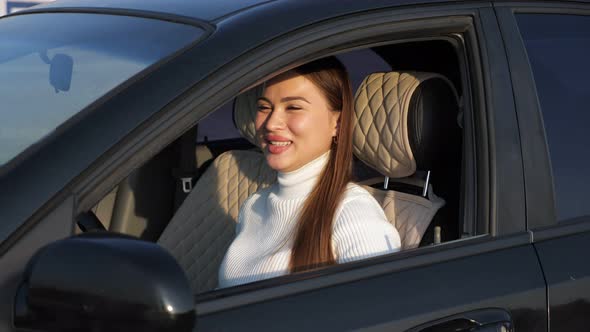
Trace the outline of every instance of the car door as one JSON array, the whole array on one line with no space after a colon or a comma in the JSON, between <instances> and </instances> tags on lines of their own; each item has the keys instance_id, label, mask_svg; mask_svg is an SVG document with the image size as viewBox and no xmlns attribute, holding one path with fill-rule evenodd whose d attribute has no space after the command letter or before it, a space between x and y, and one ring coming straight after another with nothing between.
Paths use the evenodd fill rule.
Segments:
<instances>
[{"instance_id":1,"label":"car door","mask_svg":"<svg viewBox=\"0 0 590 332\"><path fill-rule=\"evenodd\" d=\"M465 196L475 195L474 205L464 217L463 226L478 235L442 244L373 259L197 295L197 325L194 331L227 330L354 330L358 329L400 331L456 331L486 328L513 328L518 331L547 331L546 292L542 271L525 222L525 200L520 141L507 60L494 11L488 4L480 6L447 6L384 11L371 16L351 15L347 19L355 19L356 28L377 34L398 29L401 36L418 35L425 31L455 31L465 37L470 45L467 52L472 103L474 129L473 154L468 154L475 169L467 187L474 189ZM295 45L301 53L312 53L330 47L331 38L353 44L361 37L339 32L337 26L347 26L345 18L328 24L318 24L317 31L334 28L333 36L323 35L323 42ZM388 14L387 23L376 20ZM464 23L456 25L462 18Z\"/></svg>"},{"instance_id":2,"label":"car door","mask_svg":"<svg viewBox=\"0 0 590 332\"><path fill-rule=\"evenodd\" d=\"M519 97L517 103L523 141L523 152L530 155L525 165L525 176L536 185L527 186L528 227L532 230L536 249L539 256L548 286L549 316L549 327L551 331L586 330L590 321L587 315L590 309L590 269L583 254L590 249L590 212L587 185L590 181L588 173L590 162L587 151L590 142L587 131L590 114L587 110L590 92L586 79L590 73L588 62L590 54L590 6L583 4L548 3L523 5L506 3L497 6L498 15L502 22L503 34L507 40L511 70L514 76L519 76L522 83L515 92Z\"/></svg>"}]
</instances>

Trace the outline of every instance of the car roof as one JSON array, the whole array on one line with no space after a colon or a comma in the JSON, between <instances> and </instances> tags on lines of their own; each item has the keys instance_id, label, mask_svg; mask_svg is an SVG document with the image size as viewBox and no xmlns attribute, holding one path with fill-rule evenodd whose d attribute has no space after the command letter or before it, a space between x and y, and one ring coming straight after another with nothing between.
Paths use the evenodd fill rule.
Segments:
<instances>
[{"instance_id":1,"label":"car roof","mask_svg":"<svg viewBox=\"0 0 590 332\"><path fill-rule=\"evenodd\" d=\"M21 11L20 13L31 12L36 12L40 10L69 10L92 11L111 10L141 12L155 14L181 16L187 18L214 23L242 12L259 7L266 9L273 7L280 11L282 6L291 6L296 2L298 7L307 7L311 10L320 10L330 8L329 12L338 11L346 12L352 9L364 8L371 9L382 7L417 4L424 4L442 2L454 2L459 0L380 0L370 2L360 1L325 0L319 1L313 0L187 0L57 0L57 1Z\"/></svg>"},{"instance_id":2,"label":"car roof","mask_svg":"<svg viewBox=\"0 0 590 332\"><path fill-rule=\"evenodd\" d=\"M203 21L213 21L228 15L235 13L266 3L275 1L277 0L217 0L213 1L209 0L104 0L59 0L57 1L45 4L21 11L21 13L25 12L42 10L77 9L83 11L107 10L133 11L138 12L146 12L154 14L181 16Z\"/></svg>"},{"instance_id":3,"label":"car roof","mask_svg":"<svg viewBox=\"0 0 590 332\"><path fill-rule=\"evenodd\" d=\"M173 16L186 19L214 24L223 20L254 9L263 9L272 13L273 10L281 11L294 5L300 8L304 7L309 12L318 11L337 16L357 11L370 10L389 7L441 3L463 2L460 0L374 0L370 1L360 0L217 0L213 1L209 0L57 0L57 1L37 6L20 11L19 13L46 11L113 11L134 13L138 15L155 16ZM590 0L572 0L560 2L581 3L588 3Z\"/></svg>"}]
</instances>

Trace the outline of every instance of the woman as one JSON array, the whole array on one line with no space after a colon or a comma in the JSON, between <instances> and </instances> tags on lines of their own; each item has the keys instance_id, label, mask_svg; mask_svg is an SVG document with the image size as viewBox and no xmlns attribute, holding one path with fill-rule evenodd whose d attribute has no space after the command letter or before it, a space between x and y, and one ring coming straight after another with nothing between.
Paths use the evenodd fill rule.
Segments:
<instances>
[{"instance_id":1,"label":"woman","mask_svg":"<svg viewBox=\"0 0 590 332\"><path fill-rule=\"evenodd\" d=\"M372 196L359 186L351 183L353 109L351 88L345 68L335 57L314 61L275 77L267 82L263 95L258 100L256 123L257 136L269 166L278 172L277 183L250 196L240 209L236 237L227 252L219 270L219 287L227 287L333 264L347 262L400 250L400 240L398 232L387 220L382 209Z\"/></svg>"}]
</instances>

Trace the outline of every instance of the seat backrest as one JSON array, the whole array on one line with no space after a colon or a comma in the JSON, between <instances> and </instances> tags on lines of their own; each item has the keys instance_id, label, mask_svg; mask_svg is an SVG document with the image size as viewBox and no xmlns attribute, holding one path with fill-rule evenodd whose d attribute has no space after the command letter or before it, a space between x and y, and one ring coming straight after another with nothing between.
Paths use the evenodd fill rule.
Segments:
<instances>
[{"instance_id":1,"label":"seat backrest","mask_svg":"<svg viewBox=\"0 0 590 332\"><path fill-rule=\"evenodd\" d=\"M353 137L353 151L360 160L383 175L393 180L409 177L416 173L416 169L429 170L436 168L441 159L444 148L447 123L455 121L458 109L456 93L451 82L439 74L420 72L387 72L385 73L374 73L367 76L359 88L355 96L355 123ZM389 190L380 190L369 186L365 186L383 207L390 222L394 223L400 234L403 249L407 249L417 247L429 225L439 209L445 205L445 201L434 194L432 184L428 186L426 197ZM422 179L422 186L427 185Z\"/></svg>"},{"instance_id":2,"label":"seat backrest","mask_svg":"<svg viewBox=\"0 0 590 332\"><path fill-rule=\"evenodd\" d=\"M262 153L255 151L243 151L235 150L226 152L217 157L195 185L192 191L180 207L159 239L158 243L170 251L185 271L195 293L206 291L215 288L217 284L217 274L219 266L228 247L234 237L239 208L248 197L258 190L268 186L276 181L276 173L268 167Z\"/></svg>"},{"instance_id":3,"label":"seat backrest","mask_svg":"<svg viewBox=\"0 0 590 332\"><path fill-rule=\"evenodd\" d=\"M234 237L239 208L248 197L255 192L270 185L276 181L276 172L269 168L261 151L241 150L232 150L219 155L201 176L162 234L158 242L174 256L185 271L195 293L211 290L217 286L217 275L219 267L226 251ZM253 117L255 115L256 99L260 89L253 89L238 97L234 105L234 122L244 138L248 139L251 143L256 144Z\"/></svg>"}]
</instances>

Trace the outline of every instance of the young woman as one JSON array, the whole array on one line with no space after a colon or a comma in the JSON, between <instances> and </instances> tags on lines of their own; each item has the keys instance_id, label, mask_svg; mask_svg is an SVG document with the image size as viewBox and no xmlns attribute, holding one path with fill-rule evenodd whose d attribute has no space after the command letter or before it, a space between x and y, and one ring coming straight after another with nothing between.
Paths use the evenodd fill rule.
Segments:
<instances>
[{"instance_id":1,"label":"young woman","mask_svg":"<svg viewBox=\"0 0 590 332\"><path fill-rule=\"evenodd\" d=\"M226 254L219 271L219 287L226 287L247 283L309 269L366 258L400 250L400 240L398 232L387 220L382 208L368 192L351 182L353 109L351 88L345 68L335 57L314 61L275 77L266 83L263 95L258 100L258 110L256 120L257 137L270 167L278 172L277 183L250 196L240 209L238 220L237 235Z\"/></svg>"}]
</instances>

